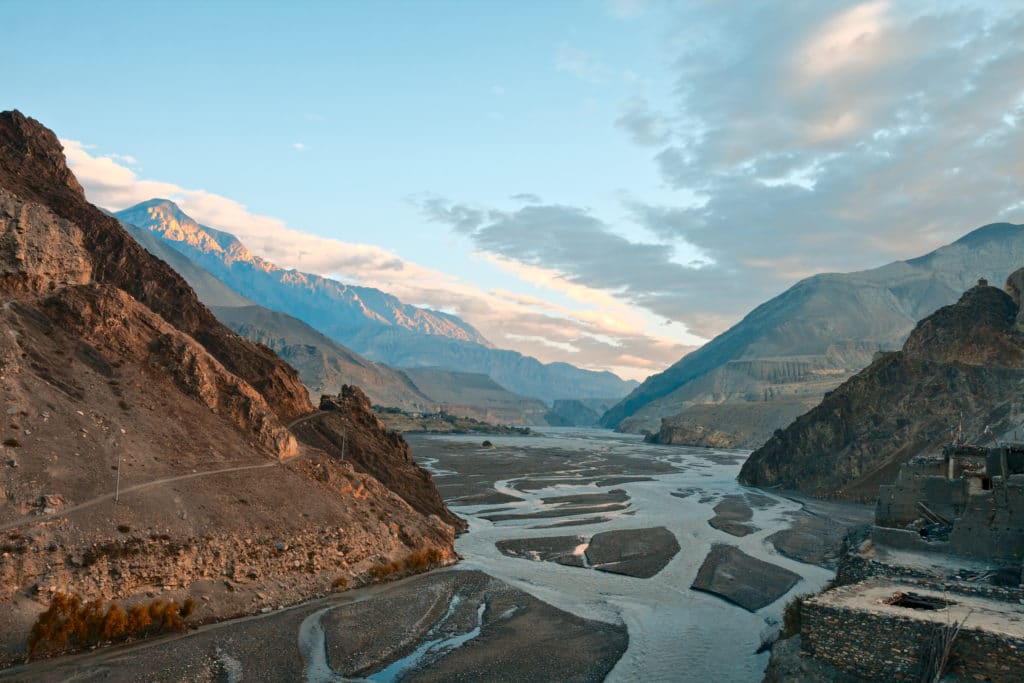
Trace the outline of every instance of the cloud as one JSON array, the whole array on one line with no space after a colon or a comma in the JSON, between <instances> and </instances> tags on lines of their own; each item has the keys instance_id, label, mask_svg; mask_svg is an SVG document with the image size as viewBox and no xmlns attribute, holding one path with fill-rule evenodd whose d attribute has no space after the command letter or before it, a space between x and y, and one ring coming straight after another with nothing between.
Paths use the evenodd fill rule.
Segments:
<instances>
[{"instance_id":1,"label":"cloud","mask_svg":"<svg viewBox=\"0 0 1024 683\"><path fill-rule=\"evenodd\" d=\"M74 140L62 140L69 165L93 203L115 211L155 197L169 198L200 223L234 234L254 253L282 266L333 277L350 283L382 289L403 300L458 314L501 348L513 348L547 362L563 361L597 370L609 369L626 377L641 379L654 370L675 361L688 348L670 337L648 334L642 321L622 303L587 287L558 282L552 275L533 268L519 271L522 280L566 295L579 306L560 306L535 297L504 291L489 292L450 274L418 265L377 246L348 243L295 230L277 218L251 213L242 203L204 190L188 189L172 183L144 179L109 155L97 156L91 147ZM447 206L438 199L426 197L420 206L434 217L470 234L488 218L486 210ZM508 272L515 272L516 264L502 264ZM631 361L629 357L646 358L644 362Z\"/></svg>"},{"instance_id":2,"label":"cloud","mask_svg":"<svg viewBox=\"0 0 1024 683\"><path fill-rule=\"evenodd\" d=\"M674 10L670 60L675 80L674 101L666 113L654 113L643 98L627 99L616 123L637 145L655 148L654 163L672 191L653 202L630 196L624 200L630 220L644 226L659 242L692 244L708 257L709 263L678 280L681 286L706 292L706 297L679 299L670 311L655 296L648 304L701 333L719 332L762 301L802 277L820 272L857 270L924 253L992 221L1024 222L1024 168L1019 150L1024 149L1024 10L1019 3L752 2L726 7L716 3L694 3ZM594 266L582 255L578 263L560 263L569 277L589 278Z\"/></svg>"},{"instance_id":3,"label":"cloud","mask_svg":"<svg viewBox=\"0 0 1024 683\"><path fill-rule=\"evenodd\" d=\"M291 145L294 150L301 152L306 150L306 146L304 143L300 142L296 142Z\"/></svg>"},{"instance_id":4,"label":"cloud","mask_svg":"<svg viewBox=\"0 0 1024 683\"><path fill-rule=\"evenodd\" d=\"M509 198L513 201L526 204L540 204L544 202L539 195L531 193L518 193L510 196Z\"/></svg>"},{"instance_id":5,"label":"cloud","mask_svg":"<svg viewBox=\"0 0 1024 683\"><path fill-rule=\"evenodd\" d=\"M623 109L622 115L615 121L615 125L628 133L633 141L637 144L645 146L656 146L663 145L669 141L670 129L667 120L652 111L646 101L640 97L635 97L628 102Z\"/></svg>"},{"instance_id":6,"label":"cloud","mask_svg":"<svg viewBox=\"0 0 1024 683\"><path fill-rule=\"evenodd\" d=\"M528 205L514 211L489 210L485 212L435 198L423 205L424 214L428 219L448 224L456 231L469 237L477 249L487 254L492 262L514 272L522 279L570 294L576 299L610 310L628 305L639 306L661 317L679 320L695 299L704 296L691 287L698 269L674 262L675 248L672 244L634 242L618 234L607 224L584 209L561 205ZM700 343L703 330L693 329L695 334L689 338L691 343ZM470 226L461 218L471 210L476 218Z\"/></svg>"},{"instance_id":7,"label":"cloud","mask_svg":"<svg viewBox=\"0 0 1024 683\"><path fill-rule=\"evenodd\" d=\"M476 248L523 279L544 280L550 289L582 287L593 305L599 296L642 309L704 338L721 332L759 304L804 277L822 272L858 270L925 253L993 220L1024 222L1024 161L1024 6L1013 5L864 2L783 4L754 0L738 5L693 3L675 8L667 60L676 81L670 107L656 112L639 92L626 100L614 122L635 144L654 149L653 162L668 186L657 201L644 200L641 193L623 192L625 215L609 220L583 207L536 201L512 211L434 199L423 214L470 238ZM593 56L562 44L558 67L588 82L600 82L616 71ZM647 229L651 241L623 237L636 234L635 225Z\"/></svg>"},{"instance_id":8,"label":"cloud","mask_svg":"<svg viewBox=\"0 0 1024 683\"><path fill-rule=\"evenodd\" d=\"M613 71L592 54L563 42L559 45L555 59L555 65L558 70L569 74L582 81L594 84L599 84L605 82L613 75Z\"/></svg>"},{"instance_id":9,"label":"cloud","mask_svg":"<svg viewBox=\"0 0 1024 683\"><path fill-rule=\"evenodd\" d=\"M133 156L129 155L123 155L113 153L106 155L112 160L126 164L130 166L137 166L138 164L137 160Z\"/></svg>"},{"instance_id":10,"label":"cloud","mask_svg":"<svg viewBox=\"0 0 1024 683\"><path fill-rule=\"evenodd\" d=\"M638 17L648 10L650 4L650 0L607 0L606 3L609 13L613 16L620 19L632 19Z\"/></svg>"},{"instance_id":11,"label":"cloud","mask_svg":"<svg viewBox=\"0 0 1024 683\"><path fill-rule=\"evenodd\" d=\"M1019 152L1024 146L1024 127L1015 125L1024 93L1024 11L997 12L981 7L871 2L835 8L825 3L781 7L776 3L749 3L739 14L699 9L681 19L683 37L714 36L714 40L694 43L677 58L677 117L689 123L655 156L663 177L675 188L704 198L701 207L634 206L644 224L662 239L683 239L700 247L722 267L751 267L754 281L790 282L796 276L826 270L852 270L927 251L984 223L1009 218L1005 210L1019 200L1023 177Z\"/></svg>"},{"instance_id":12,"label":"cloud","mask_svg":"<svg viewBox=\"0 0 1024 683\"><path fill-rule=\"evenodd\" d=\"M482 209L462 205L448 204L440 197L429 197L419 202L420 209L428 219L450 225L455 232L463 234L471 234L484 222L486 215ZM416 203L416 198L411 199Z\"/></svg>"}]
</instances>

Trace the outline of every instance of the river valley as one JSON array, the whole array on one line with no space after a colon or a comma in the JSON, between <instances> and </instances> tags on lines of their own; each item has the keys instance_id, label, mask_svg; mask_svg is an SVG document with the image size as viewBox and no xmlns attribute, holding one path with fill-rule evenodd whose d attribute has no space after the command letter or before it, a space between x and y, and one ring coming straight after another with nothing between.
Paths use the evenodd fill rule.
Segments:
<instances>
[{"instance_id":1,"label":"river valley","mask_svg":"<svg viewBox=\"0 0 1024 683\"><path fill-rule=\"evenodd\" d=\"M455 545L463 560L453 568L350 591L240 619L202 626L188 633L17 667L0 674L0 678L31 680L75 674L76 680L141 680L203 680L393 681L398 680L759 681L769 654L756 651L778 629L784 605L792 595L819 590L833 575L827 567L843 528L871 516L864 507L797 501L774 493L743 489L734 481L746 452L645 444L636 436L566 427L528 436L484 436L408 435L416 459L433 472L437 486L452 509L470 523Z\"/></svg>"}]
</instances>

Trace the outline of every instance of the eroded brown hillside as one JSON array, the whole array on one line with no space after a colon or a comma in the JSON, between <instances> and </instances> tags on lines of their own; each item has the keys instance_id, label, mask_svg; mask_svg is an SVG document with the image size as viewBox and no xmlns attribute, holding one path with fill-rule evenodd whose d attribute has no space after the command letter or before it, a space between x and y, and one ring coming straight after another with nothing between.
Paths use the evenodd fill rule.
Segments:
<instances>
[{"instance_id":1,"label":"eroded brown hillside","mask_svg":"<svg viewBox=\"0 0 1024 683\"><path fill-rule=\"evenodd\" d=\"M21 657L30 625L56 590L128 603L159 598L197 598L199 619L215 619L297 601L342 586L368 581L369 570L433 548L432 556L452 561L455 518L443 505L429 476L412 462L404 441L366 420L355 430L346 423L348 446L361 457L344 459L311 437L296 439L290 428L316 412L295 371L268 349L242 339L217 322L177 273L137 245L117 223L87 202L52 132L17 112L0 113L0 391L5 409L0 430L3 505L0 510L0 663ZM320 426L329 441L333 428L327 420Z\"/></svg>"}]
</instances>

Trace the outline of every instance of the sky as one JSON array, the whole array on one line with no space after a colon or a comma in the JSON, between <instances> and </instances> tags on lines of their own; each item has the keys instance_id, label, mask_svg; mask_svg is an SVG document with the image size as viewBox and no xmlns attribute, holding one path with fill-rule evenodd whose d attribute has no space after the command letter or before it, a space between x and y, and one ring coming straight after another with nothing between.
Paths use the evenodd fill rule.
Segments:
<instances>
[{"instance_id":1,"label":"sky","mask_svg":"<svg viewBox=\"0 0 1024 683\"><path fill-rule=\"evenodd\" d=\"M115 211L156 196L175 200L199 222L235 233L255 252L280 264L390 291L409 303L459 314L499 347L638 379L663 369L803 277L822 272L858 270L925 253L989 222L1024 223L1024 1L674 2L635 0L531 2L96 2L0 0L0 109L17 108L55 130L91 202Z\"/></svg>"}]
</instances>

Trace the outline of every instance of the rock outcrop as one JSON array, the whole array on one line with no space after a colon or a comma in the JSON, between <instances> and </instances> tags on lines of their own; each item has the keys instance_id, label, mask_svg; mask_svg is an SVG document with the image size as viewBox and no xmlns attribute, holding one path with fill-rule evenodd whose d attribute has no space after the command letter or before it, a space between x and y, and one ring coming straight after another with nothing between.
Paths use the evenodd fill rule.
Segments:
<instances>
[{"instance_id":1,"label":"rock outcrop","mask_svg":"<svg viewBox=\"0 0 1024 683\"><path fill-rule=\"evenodd\" d=\"M705 405L720 406L717 419L703 427L722 432L719 442L762 444L776 429L788 426L793 413L777 403L816 405L823 396L872 362L877 352L899 349L917 322L939 308L951 304L981 276L1000 283L1024 261L1024 225L994 224L976 229L955 242L919 258L891 263L880 268L854 273L813 275L753 310L742 321L664 371L652 376L602 417L602 425L630 432L659 432L662 417L684 425L699 423L707 417ZM756 409L769 422L752 430L751 411ZM730 421L740 426L735 435L728 436ZM699 433L690 444L707 445ZM684 438L683 430L675 430L678 438Z\"/></svg>"},{"instance_id":2,"label":"rock outcrop","mask_svg":"<svg viewBox=\"0 0 1024 683\"><path fill-rule=\"evenodd\" d=\"M445 505L429 473L414 462L408 445L400 434L387 429L384 424L373 412L368 398L357 386L345 385L339 396L323 396L320 403L321 413L292 427L302 440L331 453L337 453L339 459L352 464L356 470L369 474L402 498L414 509L425 515L435 515L451 526L463 531L467 528L465 521L451 513Z\"/></svg>"},{"instance_id":3,"label":"rock outcrop","mask_svg":"<svg viewBox=\"0 0 1024 683\"><path fill-rule=\"evenodd\" d=\"M1021 305L1019 284L1024 276L1020 269L1009 277L1006 292L982 283L966 292L956 304L940 309L919 323L899 352L887 353L825 397L821 403L784 430L779 431L745 463L738 478L743 484L798 489L818 496L873 501L879 484L892 482L902 462L951 440L951 430L963 422L964 437L977 444L1015 429L1024 417L1024 401L1019 390L1024 379L1024 336L1016 325Z\"/></svg>"}]
</instances>

